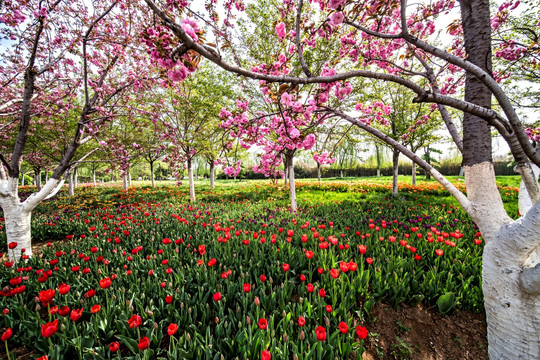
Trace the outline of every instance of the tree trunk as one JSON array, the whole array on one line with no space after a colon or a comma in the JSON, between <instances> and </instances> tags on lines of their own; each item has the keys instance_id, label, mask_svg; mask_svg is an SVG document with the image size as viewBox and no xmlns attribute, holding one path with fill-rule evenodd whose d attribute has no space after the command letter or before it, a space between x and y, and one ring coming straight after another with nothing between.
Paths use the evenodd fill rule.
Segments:
<instances>
[{"instance_id":1,"label":"tree trunk","mask_svg":"<svg viewBox=\"0 0 540 360\"><path fill-rule=\"evenodd\" d=\"M417 185L416 172L416 164L414 161L412 164L412 185L415 186Z\"/></svg>"},{"instance_id":2,"label":"tree trunk","mask_svg":"<svg viewBox=\"0 0 540 360\"><path fill-rule=\"evenodd\" d=\"M22 177L21 186L24 186L25 184L25 175L23 172Z\"/></svg>"},{"instance_id":3,"label":"tree trunk","mask_svg":"<svg viewBox=\"0 0 540 360\"><path fill-rule=\"evenodd\" d=\"M287 182L289 174L288 175L289 171L288 159L285 155L284 160L284 186L287 186Z\"/></svg>"},{"instance_id":4,"label":"tree trunk","mask_svg":"<svg viewBox=\"0 0 540 360\"><path fill-rule=\"evenodd\" d=\"M317 179L318 177L319 187L321 184L321 166L318 162L317 165Z\"/></svg>"},{"instance_id":5,"label":"tree trunk","mask_svg":"<svg viewBox=\"0 0 540 360\"><path fill-rule=\"evenodd\" d=\"M154 167L154 163L152 160L150 163L151 177L151 181L153 189L155 186L155 180Z\"/></svg>"},{"instance_id":6,"label":"tree trunk","mask_svg":"<svg viewBox=\"0 0 540 360\"><path fill-rule=\"evenodd\" d=\"M71 171L69 174L69 183L68 187L69 191L69 196L74 196L74 190L75 186L74 182L75 180L74 181L75 174L74 176L74 171Z\"/></svg>"},{"instance_id":7,"label":"tree trunk","mask_svg":"<svg viewBox=\"0 0 540 360\"><path fill-rule=\"evenodd\" d=\"M214 186L215 172L215 166L213 162L211 162L210 165L210 186L211 190L214 190Z\"/></svg>"},{"instance_id":8,"label":"tree trunk","mask_svg":"<svg viewBox=\"0 0 540 360\"><path fill-rule=\"evenodd\" d=\"M380 177L381 175L380 169L378 167L377 169L377 177Z\"/></svg>"},{"instance_id":9,"label":"tree trunk","mask_svg":"<svg viewBox=\"0 0 540 360\"><path fill-rule=\"evenodd\" d=\"M128 176L127 174L128 178L128 186L131 187L132 183L131 175L131 171L128 171Z\"/></svg>"},{"instance_id":10,"label":"tree trunk","mask_svg":"<svg viewBox=\"0 0 540 360\"><path fill-rule=\"evenodd\" d=\"M539 259L540 233L537 228L540 215L540 203L531 209L524 218L513 222L507 215L496 185L492 162L485 162L465 167L467 195L476 206L470 215L479 227L486 244L483 249L482 285L487 324L490 359L536 359L540 357L540 333L537 328L540 318L540 294L539 277L533 270ZM532 279L526 277L532 273Z\"/></svg>"},{"instance_id":11,"label":"tree trunk","mask_svg":"<svg viewBox=\"0 0 540 360\"><path fill-rule=\"evenodd\" d=\"M41 170L37 170L36 172L35 170L35 184L37 188L37 191L40 191L42 187L41 184Z\"/></svg>"},{"instance_id":12,"label":"tree trunk","mask_svg":"<svg viewBox=\"0 0 540 360\"><path fill-rule=\"evenodd\" d=\"M74 182L74 188L77 188L78 184L78 172L77 168L74 168L73 172Z\"/></svg>"},{"instance_id":13,"label":"tree trunk","mask_svg":"<svg viewBox=\"0 0 540 360\"><path fill-rule=\"evenodd\" d=\"M291 211L296 213L297 209L297 203L295 185L294 167L293 156L289 156L288 161L289 185L291 204Z\"/></svg>"},{"instance_id":14,"label":"tree trunk","mask_svg":"<svg viewBox=\"0 0 540 360\"><path fill-rule=\"evenodd\" d=\"M18 261L21 255L21 250L25 249L24 255L32 256L31 241L31 211L23 211L23 206L20 202L17 195L8 201L2 202L3 215L5 219L5 226L6 236L8 244L12 242L17 242L17 247L12 250L8 250L10 261Z\"/></svg>"},{"instance_id":15,"label":"tree trunk","mask_svg":"<svg viewBox=\"0 0 540 360\"><path fill-rule=\"evenodd\" d=\"M195 202L196 198L195 197L195 191L193 173L192 163L191 159L188 159L187 162L188 177L189 183L189 188L190 200L193 202Z\"/></svg>"},{"instance_id":16,"label":"tree trunk","mask_svg":"<svg viewBox=\"0 0 540 360\"><path fill-rule=\"evenodd\" d=\"M340 169L340 177L343 178L344 177L343 173L343 169Z\"/></svg>"},{"instance_id":17,"label":"tree trunk","mask_svg":"<svg viewBox=\"0 0 540 360\"><path fill-rule=\"evenodd\" d=\"M93 184L94 186L98 185L96 183L96 171L94 170L92 172L93 180Z\"/></svg>"},{"instance_id":18,"label":"tree trunk","mask_svg":"<svg viewBox=\"0 0 540 360\"><path fill-rule=\"evenodd\" d=\"M123 190L127 190L128 188L127 173L124 173L122 177L123 185Z\"/></svg>"},{"instance_id":19,"label":"tree trunk","mask_svg":"<svg viewBox=\"0 0 540 360\"><path fill-rule=\"evenodd\" d=\"M398 185L399 165L398 161L399 159L399 154L400 154L399 150L398 150L394 148L393 153L393 170L392 175L393 173L393 180L392 195L395 199L398 195Z\"/></svg>"},{"instance_id":20,"label":"tree trunk","mask_svg":"<svg viewBox=\"0 0 540 360\"><path fill-rule=\"evenodd\" d=\"M48 182L49 178L49 174L48 176L49 172L47 170L45 173L46 176L44 177L46 177L45 182Z\"/></svg>"}]
</instances>

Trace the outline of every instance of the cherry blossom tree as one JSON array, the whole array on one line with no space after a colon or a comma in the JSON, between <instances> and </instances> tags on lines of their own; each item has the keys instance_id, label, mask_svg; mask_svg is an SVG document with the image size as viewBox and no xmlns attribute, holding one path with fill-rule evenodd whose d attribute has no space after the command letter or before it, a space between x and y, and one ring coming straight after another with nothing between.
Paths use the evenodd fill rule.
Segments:
<instances>
[{"instance_id":1,"label":"cherry blossom tree","mask_svg":"<svg viewBox=\"0 0 540 360\"><path fill-rule=\"evenodd\" d=\"M4 116L0 116L0 127L3 133L7 130L14 141L0 153L0 205L4 213L7 241L17 243L12 255L16 262L24 249L24 257L32 255L30 225L32 211L41 201L54 195L63 184L62 176L74 166L73 158L81 145L90 141L115 114L117 100L125 95L128 89L141 87L146 68L138 65L143 53L133 48L139 42L134 39L141 33L139 25L143 23L141 13L131 2L107 1L17 1L3 2L0 11L0 33L8 48L2 56L3 66L0 71L0 75L4 97L0 109ZM61 159L57 162L52 175L42 189L21 202L18 196L17 186L21 167L30 134L40 130L41 121L56 121L61 117L47 117L47 112L52 106L59 114L76 109L78 113L76 125L70 136L70 141ZM55 126L66 129L60 120ZM128 12L130 17L120 16Z\"/></svg>"},{"instance_id":2,"label":"cherry blossom tree","mask_svg":"<svg viewBox=\"0 0 540 360\"><path fill-rule=\"evenodd\" d=\"M201 56L236 74L264 82L263 87L271 83L286 84L288 89L303 84L318 84L324 90L315 97L312 111L321 110L340 116L396 148L427 171L450 192L478 225L486 242L483 255L483 289L488 327L489 355L493 359L537 358L540 345L540 333L537 320L540 316L540 231L538 219L540 215L540 190L532 164L540 166L540 158L531 142L509 97L499 84L500 78L492 68L491 28L504 24L504 13L517 6L517 2L505 2L492 16L488 0L460 1L460 19L449 31L456 41L448 47L437 47L432 43L439 17L452 11L455 1L447 0L409 4L406 0L396 1L369 0L362 2L343 0L319 0L310 2L285 0L281 8L281 18L275 20L275 33L287 50L292 46L298 66L293 69L292 64L274 70L255 63L251 68L237 65L222 54L224 50L211 45L195 37L189 27L182 23L182 12L190 1L160 6L152 0L145 1L175 40L170 51L153 48L153 56L162 59L177 59L179 47L187 57ZM354 77L363 77L397 83L413 91L417 95L412 101L436 103L449 133L463 155L467 193L463 194L436 170L403 145L382 133L348 109L332 108L326 103L331 91L344 86L344 81ZM491 128L499 132L508 143L524 183L520 204L521 219L513 220L506 213L496 184L491 155ZM308 60L309 50L331 38L339 38L341 61L321 69L312 68ZM445 115L447 105L463 112L463 139L459 135L451 119ZM497 101L500 110L492 110L491 97ZM464 96L460 96L459 85L464 87ZM222 41L227 42L227 32L223 32Z\"/></svg>"}]
</instances>

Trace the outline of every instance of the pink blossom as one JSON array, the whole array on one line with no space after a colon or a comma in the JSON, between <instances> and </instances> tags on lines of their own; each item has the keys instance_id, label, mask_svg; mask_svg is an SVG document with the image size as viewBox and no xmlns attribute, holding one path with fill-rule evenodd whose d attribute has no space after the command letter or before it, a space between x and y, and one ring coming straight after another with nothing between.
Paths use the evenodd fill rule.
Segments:
<instances>
[{"instance_id":1,"label":"pink blossom","mask_svg":"<svg viewBox=\"0 0 540 360\"><path fill-rule=\"evenodd\" d=\"M329 0L328 3L328 8L331 9L336 9L340 6L346 1L344 0Z\"/></svg>"},{"instance_id":2,"label":"pink blossom","mask_svg":"<svg viewBox=\"0 0 540 360\"><path fill-rule=\"evenodd\" d=\"M198 41L198 37L196 34L197 31L200 31L197 24L192 20L188 18L182 20L182 27L185 32L197 42Z\"/></svg>"},{"instance_id":3,"label":"pink blossom","mask_svg":"<svg viewBox=\"0 0 540 360\"><path fill-rule=\"evenodd\" d=\"M296 139L297 138L300 136L300 131L298 129L294 128L290 131L290 136L292 139Z\"/></svg>"},{"instance_id":4,"label":"pink blossom","mask_svg":"<svg viewBox=\"0 0 540 360\"><path fill-rule=\"evenodd\" d=\"M315 144L315 137L313 134L309 134L304 140L302 144L302 145L306 151L312 148Z\"/></svg>"},{"instance_id":5,"label":"pink blossom","mask_svg":"<svg viewBox=\"0 0 540 360\"><path fill-rule=\"evenodd\" d=\"M187 69L185 66L181 65L180 66L172 69L167 72L168 77L173 81L178 82L185 80L186 77L187 79L188 73Z\"/></svg>"},{"instance_id":6,"label":"pink blossom","mask_svg":"<svg viewBox=\"0 0 540 360\"><path fill-rule=\"evenodd\" d=\"M344 17L344 16L342 12L334 12L330 17L330 21L332 25L337 26L343 23Z\"/></svg>"},{"instance_id":7,"label":"pink blossom","mask_svg":"<svg viewBox=\"0 0 540 360\"><path fill-rule=\"evenodd\" d=\"M283 40L284 39L286 35L285 24L282 22L280 22L275 28L276 34L278 35L279 39Z\"/></svg>"},{"instance_id":8,"label":"pink blossom","mask_svg":"<svg viewBox=\"0 0 540 360\"><path fill-rule=\"evenodd\" d=\"M290 95L286 92L284 92L281 97L281 100L282 104L288 107L290 107L292 104L292 96Z\"/></svg>"}]
</instances>

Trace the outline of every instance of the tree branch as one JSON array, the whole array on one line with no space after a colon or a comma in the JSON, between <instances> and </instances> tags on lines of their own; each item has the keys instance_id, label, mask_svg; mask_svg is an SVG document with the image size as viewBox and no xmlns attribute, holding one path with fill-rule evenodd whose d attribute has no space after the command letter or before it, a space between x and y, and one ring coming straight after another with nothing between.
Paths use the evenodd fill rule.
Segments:
<instances>
[{"instance_id":1,"label":"tree branch","mask_svg":"<svg viewBox=\"0 0 540 360\"><path fill-rule=\"evenodd\" d=\"M300 63L303 70L303 71L307 77L311 77L312 75L307 65L303 56L303 50L300 41L300 27L302 10L303 4L303 0L299 0L296 19L296 31L295 40L297 48L297 51Z\"/></svg>"},{"instance_id":2,"label":"tree branch","mask_svg":"<svg viewBox=\"0 0 540 360\"><path fill-rule=\"evenodd\" d=\"M326 108L329 112L337 115L375 136L384 142L398 150L433 176L451 195L453 195L467 213L472 210L472 205L470 200L441 174L429 164L403 145L378 130L359 121L337 109Z\"/></svg>"}]
</instances>

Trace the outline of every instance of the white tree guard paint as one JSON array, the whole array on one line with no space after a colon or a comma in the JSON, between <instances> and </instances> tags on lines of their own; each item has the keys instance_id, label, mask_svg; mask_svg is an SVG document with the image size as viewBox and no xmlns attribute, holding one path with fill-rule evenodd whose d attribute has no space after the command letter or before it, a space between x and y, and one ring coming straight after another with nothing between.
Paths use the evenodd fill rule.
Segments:
<instances>
[{"instance_id":1,"label":"white tree guard paint","mask_svg":"<svg viewBox=\"0 0 540 360\"><path fill-rule=\"evenodd\" d=\"M191 162L188 162L188 169L189 189L190 199L193 203L194 202L196 201L195 192L194 180L193 175L193 171Z\"/></svg>"}]
</instances>

